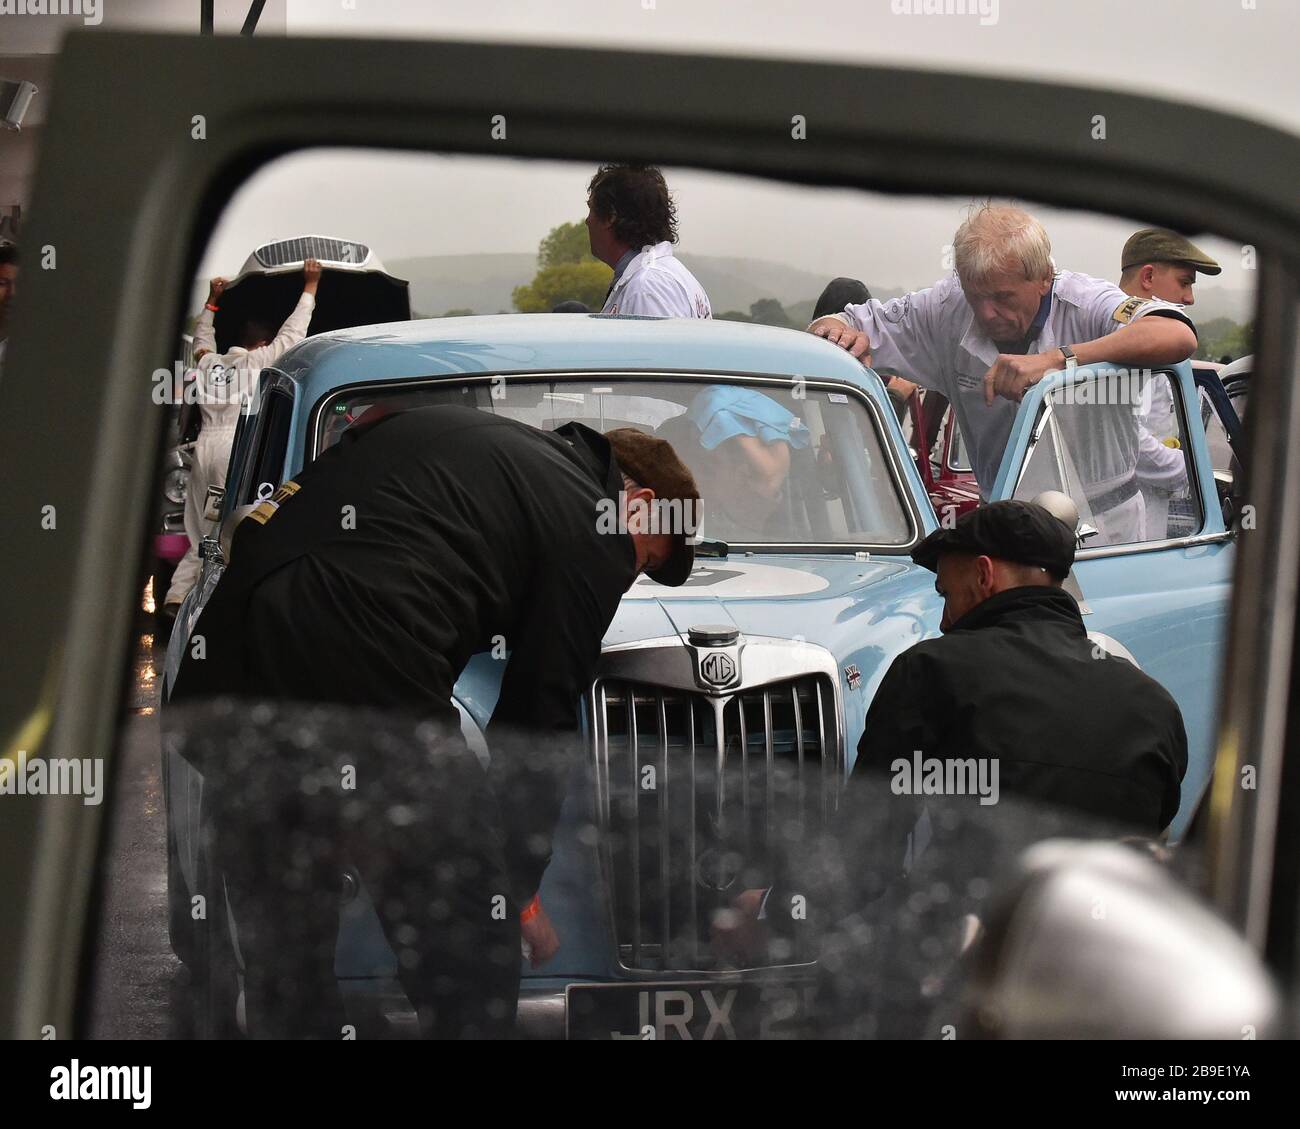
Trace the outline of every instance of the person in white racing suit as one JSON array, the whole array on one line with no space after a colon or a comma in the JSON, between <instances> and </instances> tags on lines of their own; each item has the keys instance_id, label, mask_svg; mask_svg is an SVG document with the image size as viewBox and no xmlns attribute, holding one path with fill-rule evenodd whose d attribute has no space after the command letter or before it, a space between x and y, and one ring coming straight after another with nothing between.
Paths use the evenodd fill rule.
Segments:
<instances>
[{"instance_id":1,"label":"person in white racing suit","mask_svg":"<svg viewBox=\"0 0 1300 1129\"><path fill-rule=\"evenodd\" d=\"M191 545L178 564L164 601L164 613L174 616L201 572L197 546L213 524L204 517L209 486L224 486L233 440L243 403L255 392L259 372L307 336L322 270L320 262L309 258L304 265L304 289L293 311L272 338L269 325L249 318L240 331L241 342L224 354L217 354L214 320L227 279L213 278L205 308L197 321L194 334L197 373L195 395L201 415L201 428L196 442L185 502L184 526Z\"/></svg>"}]
</instances>

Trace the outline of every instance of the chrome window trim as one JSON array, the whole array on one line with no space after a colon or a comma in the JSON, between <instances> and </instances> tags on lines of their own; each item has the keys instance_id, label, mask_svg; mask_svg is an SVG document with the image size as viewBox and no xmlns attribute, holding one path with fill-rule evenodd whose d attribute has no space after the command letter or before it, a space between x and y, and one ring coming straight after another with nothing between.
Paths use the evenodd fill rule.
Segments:
<instances>
[{"instance_id":1,"label":"chrome window trim","mask_svg":"<svg viewBox=\"0 0 1300 1129\"><path fill-rule=\"evenodd\" d=\"M891 473L891 481L908 523L908 540L894 545L869 542L728 542L729 546L739 552L789 553L802 551L849 554L860 551L892 556L909 554L923 536L920 506L908 486L903 465L888 432L881 406L863 388L849 381L835 378L765 374L726 370L717 371L619 368L611 369L462 373L349 383L329 390L316 401L308 415L307 435L309 462L319 457L326 409L335 399L361 389L379 391L390 389L404 390L447 383L486 384L496 380L515 382L615 380L620 381L659 381L669 383L712 383L763 384L784 389L799 381L808 389L852 394L865 406Z\"/></svg>"},{"instance_id":2,"label":"chrome window trim","mask_svg":"<svg viewBox=\"0 0 1300 1129\"><path fill-rule=\"evenodd\" d=\"M1232 529L1207 533L1191 534L1183 537L1153 541L1088 548L1079 550L1076 555L1076 562L1123 555L1148 553L1180 548L1192 548L1203 545L1215 544L1234 541L1237 536Z\"/></svg>"}]
</instances>

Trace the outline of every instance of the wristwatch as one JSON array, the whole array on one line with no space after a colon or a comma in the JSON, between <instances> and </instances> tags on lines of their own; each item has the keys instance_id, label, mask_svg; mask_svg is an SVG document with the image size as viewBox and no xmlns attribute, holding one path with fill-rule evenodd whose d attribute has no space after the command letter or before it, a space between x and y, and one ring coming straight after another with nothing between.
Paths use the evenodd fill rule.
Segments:
<instances>
[{"instance_id":1,"label":"wristwatch","mask_svg":"<svg viewBox=\"0 0 1300 1129\"><path fill-rule=\"evenodd\" d=\"M1076 368L1078 363L1076 355L1071 347L1067 346L1060 346L1059 349L1065 361L1065 370L1067 373L1071 372Z\"/></svg>"}]
</instances>

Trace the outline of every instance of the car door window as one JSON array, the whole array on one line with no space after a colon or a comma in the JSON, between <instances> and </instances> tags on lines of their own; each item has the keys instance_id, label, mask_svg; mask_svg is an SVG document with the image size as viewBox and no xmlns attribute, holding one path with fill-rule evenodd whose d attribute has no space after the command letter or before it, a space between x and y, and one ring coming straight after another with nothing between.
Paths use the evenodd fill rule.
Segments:
<instances>
[{"instance_id":1,"label":"car door window","mask_svg":"<svg viewBox=\"0 0 1300 1129\"><path fill-rule=\"evenodd\" d=\"M293 395L282 384L266 387L256 416L245 418L245 427L252 426L253 430L243 464L247 469L239 478L230 494L232 506L246 505L270 496L283 478L288 439L293 413Z\"/></svg>"},{"instance_id":2,"label":"car door window","mask_svg":"<svg viewBox=\"0 0 1300 1129\"><path fill-rule=\"evenodd\" d=\"M1028 501L1044 490L1059 490L1069 495L1078 507L1081 523L1092 531L1085 542L1086 547L1159 541L1196 533L1203 521L1178 385L1165 373L1146 375L1126 370L1092 372L1049 393L1042 406L1024 468L1013 496Z\"/></svg>"},{"instance_id":3,"label":"car door window","mask_svg":"<svg viewBox=\"0 0 1300 1129\"><path fill-rule=\"evenodd\" d=\"M1207 392L1202 387L1198 392L1199 411L1206 433L1214 475L1229 485L1239 477L1240 464L1233 450L1227 430ZM1233 407L1238 410L1239 418L1244 410L1244 391L1239 405L1234 399Z\"/></svg>"},{"instance_id":4,"label":"car door window","mask_svg":"<svg viewBox=\"0 0 1300 1129\"><path fill-rule=\"evenodd\" d=\"M949 470L959 473L971 473L973 469L971 464L970 455L965 447L956 416L950 409L948 416L948 425L951 430L951 442L949 448L947 463Z\"/></svg>"}]
</instances>

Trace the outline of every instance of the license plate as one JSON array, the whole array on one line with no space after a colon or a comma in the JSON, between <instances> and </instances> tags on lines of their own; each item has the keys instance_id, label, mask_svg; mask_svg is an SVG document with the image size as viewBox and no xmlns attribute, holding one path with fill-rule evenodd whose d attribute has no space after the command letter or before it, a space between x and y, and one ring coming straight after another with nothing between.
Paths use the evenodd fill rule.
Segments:
<instances>
[{"instance_id":1,"label":"license plate","mask_svg":"<svg viewBox=\"0 0 1300 1129\"><path fill-rule=\"evenodd\" d=\"M679 1039L700 1040L794 1038L804 1032L811 1009L814 986L808 983L774 982L670 982L591 985L571 984L566 988L566 1037L570 1039Z\"/></svg>"}]
</instances>

